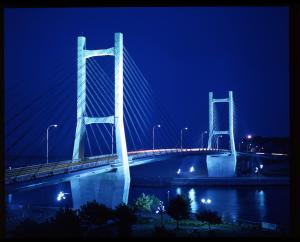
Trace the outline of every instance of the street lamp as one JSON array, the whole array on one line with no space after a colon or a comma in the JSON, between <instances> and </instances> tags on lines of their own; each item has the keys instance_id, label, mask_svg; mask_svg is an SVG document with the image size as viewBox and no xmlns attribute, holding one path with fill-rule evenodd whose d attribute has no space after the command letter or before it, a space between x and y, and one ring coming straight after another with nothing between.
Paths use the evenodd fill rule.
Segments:
<instances>
[{"instance_id":1,"label":"street lamp","mask_svg":"<svg viewBox=\"0 0 300 242\"><path fill-rule=\"evenodd\" d=\"M165 208L163 204L163 201L161 201L160 200L159 205L156 211L156 214L160 214L161 220L160 218L161 222L161 227L163 227L163 213L166 212Z\"/></svg>"},{"instance_id":2,"label":"street lamp","mask_svg":"<svg viewBox=\"0 0 300 242\"><path fill-rule=\"evenodd\" d=\"M112 156L113 154L114 140L113 136L114 138L114 124L111 124L111 144Z\"/></svg>"},{"instance_id":3,"label":"street lamp","mask_svg":"<svg viewBox=\"0 0 300 242\"><path fill-rule=\"evenodd\" d=\"M217 150L218 148L219 138L222 138L222 135L218 136L217 137Z\"/></svg>"},{"instance_id":4,"label":"street lamp","mask_svg":"<svg viewBox=\"0 0 300 242\"><path fill-rule=\"evenodd\" d=\"M188 130L188 128L186 127L182 129L181 130L181 150L182 148L182 131L184 130Z\"/></svg>"},{"instance_id":5,"label":"street lamp","mask_svg":"<svg viewBox=\"0 0 300 242\"><path fill-rule=\"evenodd\" d=\"M209 131L205 131L201 133L201 148L203 148L203 134L207 134L208 132Z\"/></svg>"},{"instance_id":6,"label":"street lamp","mask_svg":"<svg viewBox=\"0 0 300 242\"><path fill-rule=\"evenodd\" d=\"M51 127L55 127L55 128L59 126L56 124L51 124L53 125L49 125L47 128L47 156L46 154L47 158L47 165L48 163L48 150L49 150L48 146L49 134L49 130Z\"/></svg>"},{"instance_id":7,"label":"street lamp","mask_svg":"<svg viewBox=\"0 0 300 242\"><path fill-rule=\"evenodd\" d=\"M252 139L252 135L250 134L249 134L246 136L248 140L250 140ZM247 152L248 152L251 144L251 142L249 146L247 142ZM248 142L249 142L250 141L248 141Z\"/></svg>"},{"instance_id":8,"label":"street lamp","mask_svg":"<svg viewBox=\"0 0 300 242\"><path fill-rule=\"evenodd\" d=\"M207 210L207 204L210 204L211 203L211 199L206 199L202 198L201 201L201 203L205 205L205 209Z\"/></svg>"},{"instance_id":9,"label":"street lamp","mask_svg":"<svg viewBox=\"0 0 300 242\"><path fill-rule=\"evenodd\" d=\"M240 147L241 143L242 143L243 145L244 141L242 141L240 142L239 143L239 151L241 151Z\"/></svg>"},{"instance_id":10,"label":"street lamp","mask_svg":"<svg viewBox=\"0 0 300 242\"><path fill-rule=\"evenodd\" d=\"M152 137L153 145L153 151L154 149L154 135L155 135L154 131L156 127L160 128L161 126L162 125L158 124L154 126L153 127Z\"/></svg>"}]
</instances>

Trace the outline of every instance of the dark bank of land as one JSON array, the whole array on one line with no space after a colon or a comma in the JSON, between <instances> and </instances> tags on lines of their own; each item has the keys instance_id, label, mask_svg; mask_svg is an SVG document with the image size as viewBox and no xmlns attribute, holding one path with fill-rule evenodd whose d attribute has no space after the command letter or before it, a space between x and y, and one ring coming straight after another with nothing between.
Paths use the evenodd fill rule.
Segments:
<instances>
[{"instance_id":1,"label":"dark bank of land","mask_svg":"<svg viewBox=\"0 0 300 242\"><path fill-rule=\"evenodd\" d=\"M174 220L166 214L164 214L163 219L164 230L160 230L161 223L161 219L159 215L147 213L137 213L137 221L132 225L131 230L126 236L133 237L280 237L288 236L287 232L280 230L280 228L274 231L262 229L261 223L243 220L238 220L235 222L224 222L221 224L215 225L211 225L211 229L210 231L207 223L198 221L193 213L190 219L180 221L179 229L176 229L176 221ZM92 226L85 231L80 237L109 237L114 238L120 236L116 224L112 223L107 223L107 224L96 226ZM12 231L7 231L6 237L12 237ZM45 213L47 213L45 209Z\"/></svg>"},{"instance_id":2,"label":"dark bank of land","mask_svg":"<svg viewBox=\"0 0 300 242\"><path fill-rule=\"evenodd\" d=\"M200 177L194 176L192 177L187 177L167 178L163 178L159 180L155 179L133 179L131 183L132 186L155 187L168 186L287 186L291 183L289 177L286 176L274 177L256 176L225 178Z\"/></svg>"}]
</instances>

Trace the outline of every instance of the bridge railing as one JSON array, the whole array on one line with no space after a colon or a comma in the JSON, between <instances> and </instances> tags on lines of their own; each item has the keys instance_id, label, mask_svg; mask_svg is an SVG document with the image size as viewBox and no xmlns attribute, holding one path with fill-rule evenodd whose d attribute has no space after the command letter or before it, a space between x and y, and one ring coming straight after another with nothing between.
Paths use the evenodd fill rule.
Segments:
<instances>
[{"instance_id":1,"label":"bridge railing","mask_svg":"<svg viewBox=\"0 0 300 242\"><path fill-rule=\"evenodd\" d=\"M172 154L176 153L195 152L202 152L202 151L206 153L224 152L228 152L229 150L222 149L218 149L210 148L212 149L204 148L182 148L184 149L178 148L173 148L171 149L162 149L148 150L144 150L134 151L128 152L128 156L129 155L133 158L140 158L148 156L158 156Z\"/></svg>"},{"instance_id":2,"label":"bridge railing","mask_svg":"<svg viewBox=\"0 0 300 242\"><path fill-rule=\"evenodd\" d=\"M116 155L113 155L108 155L100 156L88 158L84 160L75 163L70 160L58 162L53 162L46 164L35 165L10 169L6 170L5 177L5 183L7 184L22 181L45 177L58 174L67 173L79 170L87 169L99 166L108 165L112 162L111 161L116 159Z\"/></svg>"}]
</instances>

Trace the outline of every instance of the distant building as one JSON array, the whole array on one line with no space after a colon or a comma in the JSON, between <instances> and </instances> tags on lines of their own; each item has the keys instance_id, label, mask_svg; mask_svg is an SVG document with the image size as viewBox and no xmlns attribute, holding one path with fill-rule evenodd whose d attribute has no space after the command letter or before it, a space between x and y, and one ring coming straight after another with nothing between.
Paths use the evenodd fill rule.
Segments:
<instances>
[{"instance_id":1,"label":"distant building","mask_svg":"<svg viewBox=\"0 0 300 242\"><path fill-rule=\"evenodd\" d=\"M276 153L289 153L290 147L290 138L288 137L268 137L256 136L252 136L251 140L246 138L248 137L244 137L241 141L240 150L244 152L248 151L255 152Z\"/></svg>"}]
</instances>

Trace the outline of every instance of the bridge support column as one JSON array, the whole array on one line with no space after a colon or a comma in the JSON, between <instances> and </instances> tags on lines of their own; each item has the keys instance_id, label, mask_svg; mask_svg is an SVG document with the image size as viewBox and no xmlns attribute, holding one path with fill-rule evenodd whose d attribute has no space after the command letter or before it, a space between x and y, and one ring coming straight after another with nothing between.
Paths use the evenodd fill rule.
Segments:
<instances>
[{"instance_id":1,"label":"bridge support column","mask_svg":"<svg viewBox=\"0 0 300 242\"><path fill-rule=\"evenodd\" d=\"M123 78L123 35L120 33L115 33L115 45L114 49L115 63L115 121L116 149L117 154L118 158L118 161L122 163L122 168L124 176L125 182L124 186L127 186L130 182L130 173L129 169L128 156L125 134L123 118ZM127 199L123 201L127 204Z\"/></svg>"},{"instance_id":2,"label":"bridge support column","mask_svg":"<svg viewBox=\"0 0 300 242\"><path fill-rule=\"evenodd\" d=\"M73 178L70 180L73 205L73 209L79 209L83 205L90 201L96 200L99 203L105 204L107 207L114 208L118 205L123 202L128 202L128 198L129 184L125 182L124 175L122 170L116 171L117 172L100 173L100 174L85 176L86 177Z\"/></svg>"},{"instance_id":3,"label":"bridge support column","mask_svg":"<svg viewBox=\"0 0 300 242\"><path fill-rule=\"evenodd\" d=\"M229 91L229 97L224 99L213 99L213 93L209 91L209 131L208 148L212 148L212 142L213 136L218 135L229 135L230 141L230 149L231 151L229 155L208 155L206 161L207 162L208 174L209 177L230 177L236 175L236 153L235 146L233 129L234 125L233 120L234 109L233 102L233 96L232 91ZM229 102L229 130L223 131L218 131L214 129L213 120L214 122L214 104L220 102Z\"/></svg>"}]
</instances>

